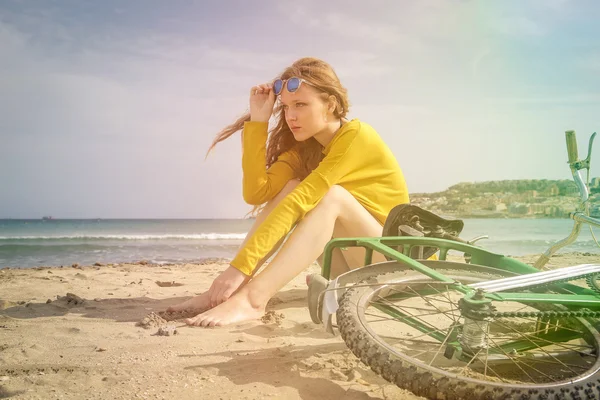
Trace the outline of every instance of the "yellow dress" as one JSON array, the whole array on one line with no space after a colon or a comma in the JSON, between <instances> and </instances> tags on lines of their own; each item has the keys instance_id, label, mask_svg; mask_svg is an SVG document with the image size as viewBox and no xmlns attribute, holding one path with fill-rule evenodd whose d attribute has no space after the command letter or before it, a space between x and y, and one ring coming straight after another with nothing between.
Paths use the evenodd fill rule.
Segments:
<instances>
[{"instance_id":1,"label":"yellow dress","mask_svg":"<svg viewBox=\"0 0 600 400\"><path fill-rule=\"evenodd\" d=\"M258 263L308 212L314 208L333 185L338 185L344 188L383 225L391 209L396 205L409 202L409 195L403 174L392 152L373 128L357 119L353 119L342 126L331 141L323 150L325 156L316 169L311 172L297 187L276 206L236 255L230 264L245 274L250 275ZM294 165L298 160L292 151L283 153L267 171L266 164L266 142L268 135L268 124L260 122L246 122L243 131L243 195L246 202L255 205L265 203L277 195L288 181L295 178Z\"/></svg>"}]
</instances>

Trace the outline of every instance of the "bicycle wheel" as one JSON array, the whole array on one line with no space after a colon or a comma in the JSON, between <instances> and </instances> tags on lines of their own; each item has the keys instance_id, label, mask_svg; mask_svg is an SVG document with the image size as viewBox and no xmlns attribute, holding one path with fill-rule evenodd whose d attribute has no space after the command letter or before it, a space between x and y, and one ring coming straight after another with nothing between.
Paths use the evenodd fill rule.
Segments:
<instances>
[{"instance_id":1,"label":"bicycle wheel","mask_svg":"<svg viewBox=\"0 0 600 400\"><path fill-rule=\"evenodd\" d=\"M499 317L477 322L475 330L464 328L465 320L458 308L458 302L464 295L453 290L448 284L437 282L413 270L403 270L392 273L374 276L347 290L341 299L337 315L337 323L342 337L354 354L387 380L415 393L433 399L583 399L600 398L600 366L599 351L600 333L586 319L579 317L553 316L551 311L564 310L558 306L502 302L493 302ZM449 263L438 261L427 264L456 281L467 284L515 275L506 271L476 265ZM458 357L450 343L474 334L477 338L469 337L480 345L465 346ZM527 317L542 310L544 316Z\"/></svg>"}]
</instances>

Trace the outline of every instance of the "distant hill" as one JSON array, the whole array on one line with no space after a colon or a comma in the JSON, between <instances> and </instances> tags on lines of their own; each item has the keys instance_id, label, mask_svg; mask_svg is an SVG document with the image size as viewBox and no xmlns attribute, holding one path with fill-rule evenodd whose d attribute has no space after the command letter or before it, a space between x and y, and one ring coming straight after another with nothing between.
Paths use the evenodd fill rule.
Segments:
<instances>
[{"instance_id":1,"label":"distant hill","mask_svg":"<svg viewBox=\"0 0 600 400\"><path fill-rule=\"evenodd\" d=\"M579 198L579 193L575 183L571 180L511 180L476 182L466 182L455 184L444 191L432 193L411 193L411 202L431 211L443 214L448 214L465 217L552 217L559 218L567 216L575 209ZM594 178L590 184L591 197L590 201L592 214L600 214L600 178Z\"/></svg>"}]
</instances>

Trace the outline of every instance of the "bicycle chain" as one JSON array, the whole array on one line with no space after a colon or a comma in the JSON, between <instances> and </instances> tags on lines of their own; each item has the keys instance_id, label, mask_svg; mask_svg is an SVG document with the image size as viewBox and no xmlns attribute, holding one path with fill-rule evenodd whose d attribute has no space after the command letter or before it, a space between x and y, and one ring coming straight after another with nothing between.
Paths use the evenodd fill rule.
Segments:
<instances>
[{"instance_id":1,"label":"bicycle chain","mask_svg":"<svg viewBox=\"0 0 600 400\"><path fill-rule=\"evenodd\" d=\"M546 317L550 318L555 317L577 317L600 318L600 311L594 311L587 309L574 310L556 311L558 310L546 311L518 312L498 312L494 310L485 310L469 309L467 312L473 316L480 318L493 318L516 317L520 317L524 318L529 317ZM592 273L574 277L557 280L551 282L530 286L526 288L539 288L548 287L556 284L565 283L574 280L585 279L591 289L600 294L600 285L595 278L600 277L600 273ZM463 308L459 304L459 309Z\"/></svg>"},{"instance_id":2,"label":"bicycle chain","mask_svg":"<svg viewBox=\"0 0 600 400\"><path fill-rule=\"evenodd\" d=\"M477 316L479 318L493 318L495 319L509 317L519 317L523 318L530 317L546 317L550 318L557 317L577 317L600 318L600 311L583 310L569 311L560 311L552 310L554 311L520 312L504 312L477 310L469 310L468 313L473 316Z\"/></svg>"},{"instance_id":3,"label":"bicycle chain","mask_svg":"<svg viewBox=\"0 0 600 400\"><path fill-rule=\"evenodd\" d=\"M590 289L594 290L595 292L600 293L600 284L597 279L598 278L600 277L600 273L594 273L596 274L591 274L587 276L586 275L586 280Z\"/></svg>"}]
</instances>

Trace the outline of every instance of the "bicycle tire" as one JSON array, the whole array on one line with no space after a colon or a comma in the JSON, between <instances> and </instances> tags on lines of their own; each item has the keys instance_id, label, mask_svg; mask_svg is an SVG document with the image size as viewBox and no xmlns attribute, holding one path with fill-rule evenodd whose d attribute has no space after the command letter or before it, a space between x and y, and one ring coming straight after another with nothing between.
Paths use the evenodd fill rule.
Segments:
<instances>
[{"instance_id":1,"label":"bicycle tire","mask_svg":"<svg viewBox=\"0 0 600 400\"><path fill-rule=\"evenodd\" d=\"M350 287L340 300L340 306L336 314L338 328L343 339L352 352L373 370L387 380L418 395L433 399L491 399L600 399L600 364L598 334L596 328L588 324L588 328L594 331L595 363L580 380L546 386L546 383L539 385L517 385L500 383L459 376L437 368L428 366L410 356L392 353L379 337L375 337L365 326L360 314L365 312L364 304L371 295L392 280L403 280L403 282L422 281L425 276L415 271L405 269L389 274L375 275L359 284L363 286ZM515 275L502 270L474 265L465 265L458 268L456 263L447 263L440 261L430 263L430 267L443 272L447 276L458 278L469 277L486 280ZM375 286L366 285L375 282Z\"/></svg>"}]
</instances>

